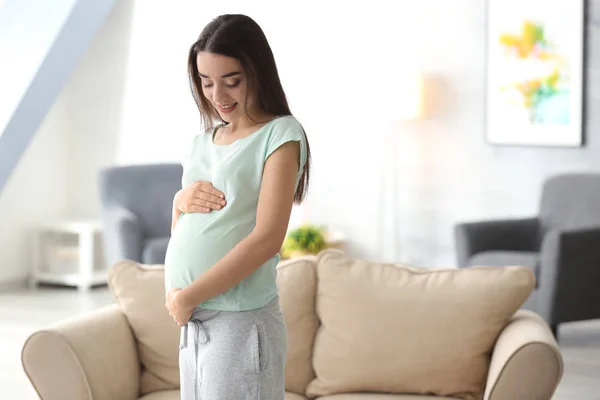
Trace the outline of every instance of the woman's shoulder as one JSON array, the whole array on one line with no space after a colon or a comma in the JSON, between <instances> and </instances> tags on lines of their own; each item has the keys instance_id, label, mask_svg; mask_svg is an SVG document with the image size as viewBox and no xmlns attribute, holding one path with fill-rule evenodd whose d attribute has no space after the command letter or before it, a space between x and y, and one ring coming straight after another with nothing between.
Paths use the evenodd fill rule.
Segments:
<instances>
[{"instance_id":1,"label":"woman's shoulder","mask_svg":"<svg viewBox=\"0 0 600 400\"><path fill-rule=\"evenodd\" d=\"M270 145L276 146L290 140L301 141L301 142L305 141L305 133L302 125L298 119L292 115L283 115L271 121L269 129L264 136L264 140Z\"/></svg>"},{"instance_id":2,"label":"woman's shoulder","mask_svg":"<svg viewBox=\"0 0 600 400\"><path fill-rule=\"evenodd\" d=\"M291 115L284 115L275 118L272 122L272 128L275 130L283 130L285 131L290 130L299 131L303 131L303 128L299 120L295 116Z\"/></svg>"}]
</instances>

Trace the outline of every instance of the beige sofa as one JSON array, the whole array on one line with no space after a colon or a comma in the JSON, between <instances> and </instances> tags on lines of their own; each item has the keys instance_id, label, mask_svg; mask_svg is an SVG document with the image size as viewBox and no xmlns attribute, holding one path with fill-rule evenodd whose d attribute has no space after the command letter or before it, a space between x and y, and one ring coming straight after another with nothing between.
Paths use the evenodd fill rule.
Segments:
<instances>
[{"instance_id":1,"label":"beige sofa","mask_svg":"<svg viewBox=\"0 0 600 400\"><path fill-rule=\"evenodd\" d=\"M326 250L315 258L307 257L283 262L277 267L280 298L288 329L288 356L286 368L286 400L317 398L321 400L420 400L443 399L550 400L562 374L562 358L548 326L534 313L518 310L534 288L534 277L528 269L519 267L496 267L457 269L423 269L353 259L339 250ZM144 266L127 260L111 267L109 284L117 303L36 333L26 341L22 354L23 367L42 400L174 400L179 398L177 361L179 330L164 308L163 270L161 266Z\"/></svg>"}]
</instances>

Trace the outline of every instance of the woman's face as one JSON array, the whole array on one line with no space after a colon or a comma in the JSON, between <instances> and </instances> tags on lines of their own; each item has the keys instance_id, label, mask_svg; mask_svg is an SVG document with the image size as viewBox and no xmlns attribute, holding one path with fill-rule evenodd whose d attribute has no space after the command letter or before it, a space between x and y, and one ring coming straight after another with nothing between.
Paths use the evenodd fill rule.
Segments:
<instances>
[{"instance_id":1,"label":"woman's face","mask_svg":"<svg viewBox=\"0 0 600 400\"><path fill-rule=\"evenodd\" d=\"M231 122L239 119L245 117L245 109L251 114L252 108L252 104L246 104L246 96L248 89L247 79L241 64L237 59L221 55L202 51L197 54L197 65L199 74L201 79L202 91L206 98L218 112L222 119L227 122ZM252 96L248 96L248 103L252 103Z\"/></svg>"}]
</instances>

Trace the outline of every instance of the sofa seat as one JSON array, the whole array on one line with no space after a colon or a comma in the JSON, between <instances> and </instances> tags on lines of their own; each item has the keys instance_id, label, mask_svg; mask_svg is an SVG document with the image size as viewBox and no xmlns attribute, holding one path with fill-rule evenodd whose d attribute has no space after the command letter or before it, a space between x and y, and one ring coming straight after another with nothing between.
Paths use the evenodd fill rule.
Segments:
<instances>
[{"instance_id":1,"label":"sofa seat","mask_svg":"<svg viewBox=\"0 0 600 400\"><path fill-rule=\"evenodd\" d=\"M445 400L456 400L455 398L435 396L411 395L387 394L365 393L359 393L357 394L339 394L327 396L319 397L318 396L317 400ZM287 398L284 400L288 400Z\"/></svg>"},{"instance_id":2,"label":"sofa seat","mask_svg":"<svg viewBox=\"0 0 600 400\"><path fill-rule=\"evenodd\" d=\"M287 392L286 391L284 400L307 400L307 398L301 395L295 393L289 392Z\"/></svg>"},{"instance_id":3,"label":"sofa seat","mask_svg":"<svg viewBox=\"0 0 600 400\"><path fill-rule=\"evenodd\" d=\"M180 400L180 391L178 390L160 390L162 391L157 391L144 396L138 399L141 400Z\"/></svg>"},{"instance_id":4,"label":"sofa seat","mask_svg":"<svg viewBox=\"0 0 600 400\"><path fill-rule=\"evenodd\" d=\"M138 400L180 400L180 390L162 390L164 391L159 391L143 396ZM306 400L306 397L296 394L297 393L286 392L284 400ZM391 400L398 398L397 396L371 397L367 395L366 399L372 399L374 400L379 399L384 400L388 398ZM359 400L364 397L350 397L347 399L354 399ZM419 398L416 400L427 400L430 398ZM410 395L407 399L409 400L413 400ZM404 400L404 397L400 397L400 399ZM338 396L332 396L336 398ZM439 397L435 399L439 399Z\"/></svg>"},{"instance_id":5,"label":"sofa seat","mask_svg":"<svg viewBox=\"0 0 600 400\"><path fill-rule=\"evenodd\" d=\"M341 394L319 397L315 400L445 400L455 400L454 398L434 396L408 395L358 393L356 394ZM180 400L180 394L179 390L166 390L152 393L142 397L138 400ZM296 393L286 392L284 400L307 400L307 398Z\"/></svg>"}]
</instances>

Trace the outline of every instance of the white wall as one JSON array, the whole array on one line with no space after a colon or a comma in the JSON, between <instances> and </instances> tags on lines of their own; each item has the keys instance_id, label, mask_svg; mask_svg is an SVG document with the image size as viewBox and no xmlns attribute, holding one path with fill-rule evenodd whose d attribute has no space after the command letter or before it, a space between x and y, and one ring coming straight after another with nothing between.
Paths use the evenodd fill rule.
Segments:
<instances>
[{"instance_id":1,"label":"white wall","mask_svg":"<svg viewBox=\"0 0 600 400\"><path fill-rule=\"evenodd\" d=\"M63 216L66 212L68 185L65 173L67 166L67 150L65 146L67 131L63 128L68 125L68 108L67 93L63 92L57 99L50 112L41 125L36 135L0 194L0 288L12 286L27 277L31 263L32 237L31 233L38 223Z\"/></svg>"},{"instance_id":2,"label":"white wall","mask_svg":"<svg viewBox=\"0 0 600 400\"><path fill-rule=\"evenodd\" d=\"M63 218L82 218L97 217L99 208L97 198L96 175L98 168L113 164L116 157L116 139L121 129L120 117L123 99L122 91L126 64L132 5L128 2L119 2L71 78L62 91L0 194L0 288L13 286L24 282L31 268L32 232L41 224Z\"/></svg>"},{"instance_id":3,"label":"white wall","mask_svg":"<svg viewBox=\"0 0 600 400\"><path fill-rule=\"evenodd\" d=\"M307 211L311 221L338 227L348 235L350 248L355 254L375 258L383 257L379 243L384 229L376 213L381 209L380 183L383 145L387 116L373 111L394 96L394 80L405 66L420 62L426 77L426 121L396 129L399 197L395 224L400 231L398 260L433 266L454 264L452 227L455 222L470 219L528 215L535 213L542 179L557 171L599 168L600 151L591 131L587 149L558 149L491 147L484 140L484 98L485 2L474 0L371 1L352 5L348 2L313 2L241 1L217 2L140 0L133 3L122 1L67 87L72 128L69 132L68 199L66 208L72 213L93 216L97 213L96 169L104 165L179 161L189 140L200 125L187 83L186 66L188 48L211 17L228 12L248 13L262 26L272 46L293 112L305 125L313 151L314 163ZM11 275L25 274L29 265L14 258ZM34 170L33 164L23 168ZM30 156L25 164L34 162Z\"/></svg>"},{"instance_id":4,"label":"white wall","mask_svg":"<svg viewBox=\"0 0 600 400\"><path fill-rule=\"evenodd\" d=\"M128 110L124 108L124 95L129 59L130 37L133 12L133 4L129 1L119 1L84 57L81 61L65 88L68 94L70 122L67 145L69 149L68 169L67 174L69 178L68 199L67 209L73 218L93 219L98 217L100 208L98 196L97 177L98 169L116 164L119 147L120 136L127 136L123 123L124 115ZM144 151L140 147L137 151Z\"/></svg>"}]
</instances>

